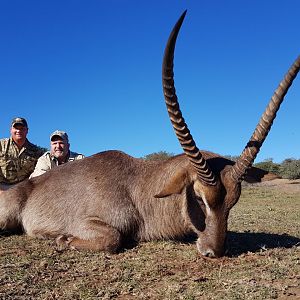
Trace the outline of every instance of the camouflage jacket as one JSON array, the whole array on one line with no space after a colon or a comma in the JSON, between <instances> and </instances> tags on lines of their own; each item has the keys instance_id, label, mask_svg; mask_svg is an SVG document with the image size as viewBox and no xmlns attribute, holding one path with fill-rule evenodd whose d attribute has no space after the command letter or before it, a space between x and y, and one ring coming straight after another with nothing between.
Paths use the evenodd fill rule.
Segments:
<instances>
[{"instance_id":1,"label":"camouflage jacket","mask_svg":"<svg viewBox=\"0 0 300 300\"><path fill-rule=\"evenodd\" d=\"M40 148L38 146L34 145L27 140L20 151L17 146L14 142L12 138L6 138L4 139L0 139L0 183L7 184L14 184L24 180L24 179L28 178L33 171L37 162L38 158L42 155L44 151Z\"/></svg>"},{"instance_id":2,"label":"camouflage jacket","mask_svg":"<svg viewBox=\"0 0 300 300\"><path fill-rule=\"evenodd\" d=\"M48 151L42 155L38 160L33 173L30 176L30 178L35 177L41 175L47 171L57 166L58 166L58 162L56 158ZM68 156L66 160L66 162L68 162L84 158L84 155L73 152L70 151Z\"/></svg>"}]
</instances>

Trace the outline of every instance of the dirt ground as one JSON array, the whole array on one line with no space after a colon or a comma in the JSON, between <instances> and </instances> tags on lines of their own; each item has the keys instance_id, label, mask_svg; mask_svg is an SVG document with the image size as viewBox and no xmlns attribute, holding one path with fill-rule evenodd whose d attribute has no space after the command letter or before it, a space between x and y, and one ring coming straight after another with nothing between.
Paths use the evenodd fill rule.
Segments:
<instances>
[{"instance_id":1,"label":"dirt ground","mask_svg":"<svg viewBox=\"0 0 300 300\"><path fill-rule=\"evenodd\" d=\"M267 187L271 187L273 189L277 189L287 193L300 193L300 179L295 180L283 179L273 179L275 180L266 181L254 184L254 185L263 187L263 186Z\"/></svg>"}]
</instances>

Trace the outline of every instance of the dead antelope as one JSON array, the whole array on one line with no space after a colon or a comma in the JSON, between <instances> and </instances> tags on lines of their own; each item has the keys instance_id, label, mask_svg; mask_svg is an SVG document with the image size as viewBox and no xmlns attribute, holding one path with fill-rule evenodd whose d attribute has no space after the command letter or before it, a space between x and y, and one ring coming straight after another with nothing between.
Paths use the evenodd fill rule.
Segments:
<instances>
[{"instance_id":1,"label":"dead antelope","mask_svg":"<svg viewBox=\"0 0 300 300\"><path fill-rule=\"evenodd\" d=\"M52 170L38 177L23 182L0 194L0 229L13 229L20 225L27 234L34 237L55 238L59 246L80 249L102 250L114 252L129 241L137 242L164 239L179 239L192 235L197 237L197 249L203 256L218 257L224 255L229 211L240 198L242 180L256 181L263 177L251 166L271 127L281 103L300 68L300 57L296 60L275 92L244 150L236 163L210 152L199 151L182 116L175 92L173 77L173 59L176 39L185 15L185 12L177 22L167 42L162 67L163 89L169 116L184 153L164 161L149 162L131 157L119 151L106 151L78 161L72 162Z\"/></svg>"}]
</instances>

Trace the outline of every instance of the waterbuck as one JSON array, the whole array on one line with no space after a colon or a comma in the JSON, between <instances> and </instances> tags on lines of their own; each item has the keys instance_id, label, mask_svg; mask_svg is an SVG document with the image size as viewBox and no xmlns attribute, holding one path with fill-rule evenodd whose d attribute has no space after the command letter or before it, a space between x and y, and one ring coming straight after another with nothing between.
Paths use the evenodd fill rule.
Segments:
<instances>
[{"instance_id":1,"label":"waterbuck","mask_svg":"<svg viewBox=\"0 0 300 300\"><path fill-rule=\"evenodd\" d=\"M196 245L201 254L208 257L219 257L224 255L229 211L240 198L242 180L257 180L264 175L259 173L251 166L271 127L273 121L287 91L300 68L300 57L296 60L275 92L245 148L236 163L214 153L198 150L181 113L175 92L173 77L173 57L177 36L185 15L185 11L171 32L165 51L162 68L163 90L169 116L184 153L163 161L147 161L131 157L120 151L106 151L53 169L40 176L24 181L0 194L0 229L13 229L20 225L27 234L34 237L55 238L59 248L69 248L99 250L115 252L129 241L145 241L163 239L178 239L193 235L197 237Z\"/></svg>"}]
</instances>

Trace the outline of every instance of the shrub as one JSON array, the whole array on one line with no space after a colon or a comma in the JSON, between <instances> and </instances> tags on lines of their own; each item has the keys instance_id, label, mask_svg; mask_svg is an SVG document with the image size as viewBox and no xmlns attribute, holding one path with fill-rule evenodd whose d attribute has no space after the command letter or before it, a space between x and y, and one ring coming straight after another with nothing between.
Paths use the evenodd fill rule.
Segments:
<instances>
[{"instance_id":1,"label":"shrub","mask_svg":"<svg viewBox=\"0 0 300 300\"><path fill-rule=\"evenodd\" d=\"M175 155L173 153L169 153L165 151L161 151L159 152L155 152L147 155L143 157L143 159L148 160L165 160Z\"/></svg>"},{"instance_id":2,"label":"shrub","mask_svg":"<svg viewBox=\"0 0 300 300\"><path fill-rule=\"evenodd\" d=\"M300 160L297 160L292 158L288 158L283 161L280 166L280 174L283 178L292 179L299 179L300 177Z\"/></svg>"},{"instance_id":3,"label":"shrub","mask_svg":"<svg viewBox=\"0 0 300 300\"><path fill-rule=\"evenodd\" d=\"M38 146L37 145L38 148L44 152L46 152L50 150L44 147Z\"/></svg>"},{"instance_id":4,"label":"shrub","mask_svg":"<svg viewBox=\"0 0 300 300\"><path fill-rule=\"evenodd\" d=\"M267 159L262 162L260 162L253 165L258 168L259 168L274 174L282 176L280 172L280 164L274 163L272 158L268 159Z\"/></svg>"}]
</instances>

